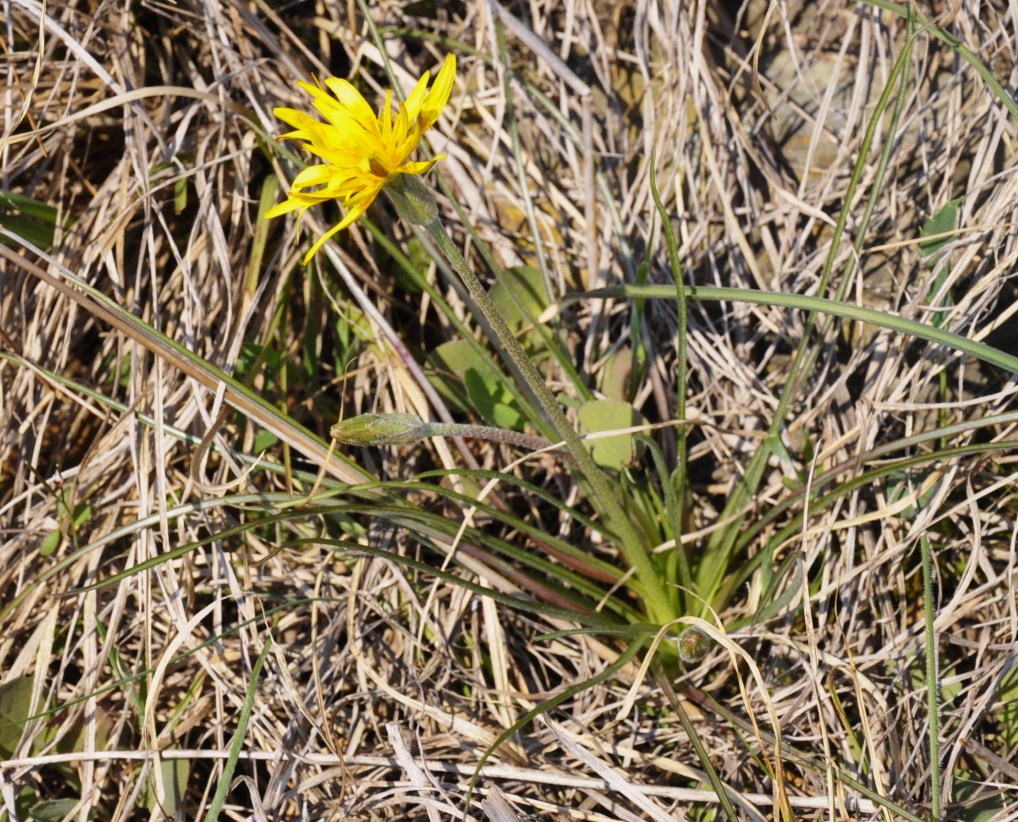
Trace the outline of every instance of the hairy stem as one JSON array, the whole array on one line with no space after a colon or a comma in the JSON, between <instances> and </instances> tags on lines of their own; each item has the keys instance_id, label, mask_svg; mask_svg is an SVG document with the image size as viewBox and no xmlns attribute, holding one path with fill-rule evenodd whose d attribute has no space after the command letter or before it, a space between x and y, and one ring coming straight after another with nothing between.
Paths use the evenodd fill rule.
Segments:
<instances>
[{"instance_id":1,"label":"hairy stem","mask_svg":"<svg viewBox=\"0 0 1018 822\"><path fill-rule=\"evenodd\" d=\"M424 228L449 261L533 394L557 436L562 440L590 485L595 500L610 529L618 536L622 552L642 583L648 616L659 624L669 621L677 615L657 568L617 497L610 480L597 464L547 386L543 378L491 301L485 289L471 270L439 220L435 218L424 223Z\"/></svg>"}]
</instances>

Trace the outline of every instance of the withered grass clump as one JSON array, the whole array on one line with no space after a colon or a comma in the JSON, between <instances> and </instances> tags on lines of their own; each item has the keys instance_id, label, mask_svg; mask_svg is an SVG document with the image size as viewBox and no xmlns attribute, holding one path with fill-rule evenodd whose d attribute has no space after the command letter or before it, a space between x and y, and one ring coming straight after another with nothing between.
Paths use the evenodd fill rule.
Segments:
<instances>
[{"instance_id":1,"label":"withered grass clump","mask_svg":"<svg viewBox=\"0 0 1018 822\"><path fill-rule=\"evenodd\" d=\"M487 748L536 704L604 671L626 646L608 633L543 635L576 625L562 614L539 617L480 596L458 579L563 610L603 595L603 613L640 613L568 459L545 454L506 468L520 453L490 442L438 439L408 448L328 448L328 430L343 415L395 413L478 422L546 436L520 413L529 400L473 365L486 329L429 246L379 201L309 269L300 258L341 212L309 210L297 237L293 221L264 221L300 168L270 111L297 102L297 79L348 77L370 101L458 56L448 123L429 131L447 226L495 291L529 287L509 320L572 415L591 398L631 405L669 470L676 465L676 301L568 296L620 284L673 282L650 182L651 157L687 284L815 295L842 208L849 214L825 296L922 321L1009 352L1014 350L1018 119L958 49L918 25L904 85L867 145L864 134L908 36L908 19L863 3L410 3L265 4L260 2L98 3L14 0L4 31L0 222L0 813L102 818L461 819L471 774ZM882 797L900 818L926 818L933 805L920 537L928 536L934 561L943 818L1016 811L1018 719L1014 462L1017 414L1014 375L942 347L853 321L819 322L807 337L813 355L776 441L765 439L807 321L803 311L689 299L688 460L678 531L665 518L667 489L648 445L614 474L636 525L697 564L757 450L776 448L757 480L715 602L727 634L700 662L653 675L632 663L578 691L518 733L485 765L473 818L695 819L718 803L674 705L679 701L742 817L870 818ZM1018 38L1005 4L981 3L981 17L938 0L924 10L1007 88ZM864 157L856 199L845 200L858 158Z\"/></svg>"}]
</instances>

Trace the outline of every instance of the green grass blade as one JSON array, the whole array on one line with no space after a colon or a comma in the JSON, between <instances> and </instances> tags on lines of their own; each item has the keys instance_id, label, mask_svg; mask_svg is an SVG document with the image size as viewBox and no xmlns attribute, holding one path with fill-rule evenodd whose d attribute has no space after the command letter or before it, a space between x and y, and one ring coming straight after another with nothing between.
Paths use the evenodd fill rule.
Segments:
<instances>
[{"instance_id":1,"label":"green grass blade","mask_svg":"<svg viewBox=\"0 0 1018 822\"><path fill-rule=\"evenodd\" d=\"M675 568L679 584L688 588L692 583L692 574L681 543L681 528L684 518L688 462L686 416L687 379L688 365L688 314L683 272L679 256L677 240L669 216L661 199L657 188L654 159L651 157L649 178L651 194L663 227L673 279L677 309L677 320L676 399L675 414L679 423L676 430L677 440L676 446L677 466L672 477L662 476L662 482L670 483L675 503L675 512L673 528L676 547L674 552Z\"/></svg>"},{"instance_id":2,"label":"green grass blade","mask_svg":"<svg viewBox=\"0 0 1018 822\"><path fill-rule=\"evenodd\" d=\"M685 286L687 299L709 302L739 302L783 307L827 314L857 321L914 337L952 349L1018 375L1018 357L950 331L937 328L932 324L910 319L875 309L813 296L772 292L738 288ZM675 299L674 290L671 286L655 285L637 286L625 285L590 291L572 299L599 299L607 297L621 297L659 299Z\"/></svg>"},{"instance_id":3,"label":"green grass blade","mask_svg":"<svg viewBox=\"0 0 1018 822\"><path fill-rule=\"evenodd\" d=\"M940 761L939 732L940 728L939 705L938 651L935 627L935 615L933 593L932 566L928 536L924 533L920 540L924 595L925 652L926 670L927 702L929 717L930 785L931 795L931 822L941 822Z\"/></svg>"},{"instance_id":4,"label":"green grass blade","mask_svg":"<svg viewBox=\"0 0 1018 822\"><path fill-rule=\"evenodd\" d=\"M809 370L820 350L811 341L818 313L811 309L805 321L802 335L792 360L787 381L782 390L764 442L749 460L741 481L737 482L721 514L722 521L733 518L731 524L714 532L708 541L704 556L697 569L696 579L698 591L707 604L714 604L715 595L725 576L742 522L759 485L768 459L780 446L779 433L783 425L803 374ZM838 216L817 288L817 294L825 295L833 276L834 266L851 210L865 171L870 150L896 84L903 75L911 51L910 40L895 62L885 87L869 120Z\"/></svg>"},{"instance_id":5,"label":"green grass blade","mask_svg":"<svg viewBox=\"0 0 1018 822\"><path fill-rule=\"evenodd\" d=\"M875 484L878 480L912 468L922 467L938 461L947 461L959 457L992 452L1018 450L1018 440L1010 440L988 443L978 443L919 454L891 462L846 480L839 479L856 464L853 459L815 478L812 484L814 495L809 504L811 512L815 513L828 508L838 500L848 497L863 487ZM789 508L802 501L806 486L779 501L758 519L739 538L735 547L740 551L750 544ZM766 548L772 552L802 532L802 513L794 517L769 539ZM763 554L759 553L749 559L726 580L724 587L729 590L735 590L745 583L755 570ZM819 495L820 487L836 482L836 488L825 494ZM926 439L934 439L939 435L935 432L927 432ZM871 455L864 455L863 463L871 460ZM740 623L730 626L734 630Z\"/></svg>"},{"instance_id":6,"label":"green grass blade","mask_svg":"<svg viewBox=\"0 0 1018 822\"><path fill-rule=\"evenodd\" d=\"M204 818L205 822L213 822L217 819L230 791L230 785L244 745L246 732L254 706L259 676L270 651L272 643L270 638L265 644L252 669L249 685L226 763L208 810Z\"/></svg>"},{"instance_id":7,"label":"green grass blade","mask_svg":"<svg viewBox=\"0 0 1018 822\"><path fill-rule=\"evenodd\" d=\"M672 687L671 681L668 675L658 668L655 672L655 678L668 699L692 745L714 791L728 819L732 822L738 822L739 817L705 747L682 704Z\"/></svg>"},{"instance_id":8,"label":"green grass blade","mask_svg":"<svg viewBox=\"0 0 1018 822\"><path fill-rule=\"evenodd\" d=\"M747 734L771 744L776 742L774 735L765 729L756 727L748 720L736 714L720 703L709 694L697 688L687 685L680 685L678 690L696 704L722 718L725 722ZM880 806L889 810L898 818L911 822L930 822L888 799L841 768L833 766L829 769L838 781ZM816 757L793 746L782 738L780 745L782 756L789 760L808 767L819 774L827 774L828 767Z\"/></svg>"}]
</instances>

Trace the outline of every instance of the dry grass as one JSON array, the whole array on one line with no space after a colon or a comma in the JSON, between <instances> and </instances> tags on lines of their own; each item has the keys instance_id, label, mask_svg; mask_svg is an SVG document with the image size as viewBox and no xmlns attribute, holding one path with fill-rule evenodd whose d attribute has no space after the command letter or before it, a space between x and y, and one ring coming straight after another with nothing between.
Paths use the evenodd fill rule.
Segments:
<instances>
[{"instance_id":1,"label":"dry grass","mask_svg":"<svg viewBox=\"0 0 1018 822\"><path fill-rule=\"evenodd\" d=\"M261 141L279 130L270 109L300 102L293 83L310 75L359 76L370 99L389 83L371 33L357 4L12 2L4 34L0 189L56 210L34 217L0 199L7 253L0 260L0 680L26 683L35 719L0 754L0 799L9 819L35 801L65 799L68 818L161 818L160 803L188 819L206 814L250 692L254 699L222 818L461 819L467 780L486 746L542 697L599 672L618 650L591 638L532 639L550 628L395 563L278 546L332 526L315 516L219 537L169 559L164 555L259 515L258 493L301 496L325 458L320 447L292 432L264 456L281 470L243 469L244 457L266 448L252 403L175 361L160 342L110 320L70 277L78 278L212 364L250 381L273 404L323 437L339 415L381 409L440 414L417 374L382 341L402 339L417 358L457 333L429 299L405 290L392 259L360 225L338 243L348 280L302 271L292 222L259 223L259 197L296 170ZM371 4L396 78L404 86L455 47L461 64L452 106L431 139L452 198L442 204L455 230L458 204L501 265L536 264L557 292L631 281L652 244L650 280L670 281L649 185L649 157L678 234L682 264L691 283L813 294L869 116L905 39L904 20L852 2L784 3L509 3L504 22L511 77L499 57L494 3ZM1018 653L1013 459L1008 449L958 455L855 489L772 548L775 562L801 548L809 606L737 632L678 683L721 777L744 797L747 818L879 818L871 803L772 738L836 764L907 810L930 806L918 536L928 533L935 550L943 701L942 756L948 802L996 795L1016 806L1018 718L999 690ZM919 35L898 133L880 132L848 225L850 242L869 197L877 203L857 264L845 243L832 287L850 278L846 298L928 321L929 274L914 244L925 218L959 196L962 233L951 245L945 328L1014 350L1017 176L1014 172L1016 124L971 68L944 43ZM577 695L521 733L486 769L474 818L702 819L709 797L698 760L657 686L643 681L635 709L619 717L634 671ZM771 465L755 500L762 516L811 470L849 481L877 447L940 426L1011 414L948 444L1016 440L1013 379L935 348L846 323L829 328L786 430L792 460ZM770 421L804 317L775 307L691 303L692 549L697 550ZM1016 10L1005 2L937 3L926 10L977 53L1004 86L1015 84ZM608 353L632 348L630 302L588 301L563 326L580 372L596 387ZM650 421L673 418L675 305L654 301L642 330L649 366L631 395ZM508 454L436 442L429 450L352 454L373 474L409 478L422 468L505 464ZM757 611L766 582L748 573L721 621L728 626ZM418 553L406 535L362 516L364 543ZM520 579L464 554L459 572L513 592ZM580 490L564 472L547 465L520 470L570 501ZM463 321L477 325L448 279L423 268ZM759 737L718 717L709 699L699 686L738 717L757 717ZM890 172L878 191L869 190L884 141L894 140ZM380 207L374 220L411 252L417 242ZM97 590L84 587L159 556L166 560ZM755 556L790 519L775 518L747 546ZM274 352L265 370L249 371L253 342ZM332 474L354 482L359 470L335 461ZM551 530L557 523L535 503L529 513ZM184 798L174 800L174 773L186 775ZM310 213L303 226L317 232L328 217Z\"/></svg>"}]
</instances>

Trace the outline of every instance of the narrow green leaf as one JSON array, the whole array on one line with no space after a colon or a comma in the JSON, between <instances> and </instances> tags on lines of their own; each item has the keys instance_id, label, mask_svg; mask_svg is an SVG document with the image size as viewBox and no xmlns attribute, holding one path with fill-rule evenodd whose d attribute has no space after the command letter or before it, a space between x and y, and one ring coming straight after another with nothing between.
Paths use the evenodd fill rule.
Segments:
<instances>
[{"instance_id":1,"label":"narrow green leaf","mask_svg":"<svg viewBox=\"0 0 1018 822\"><path fill-rule=\"evenodd\" d=\"M966 46L954 35L917 15L916 22L923 30L929 31L932 35L952 48L966 61L972 66L999 100L1003 103L1014 119L1018 122L1018 104L973 51ZM896 3L889 0L856 0L859 2L889 11L901 17L907 17L913 10L907 5Z\"/></svg>"},{"instance_id":2,"label":"narrow green leaf","mask_svg":"<svg viewBox=\"0 0 1018 822\"><path fill-rule=\"evenodd\" d=\"M635 640L619 656L616 660L590 678L565 688L551 698L545 700L529 711L501 734L483 754L478 763L469 784L465 804L469 810L471 797L478 781L485 763L508 739L531 723L537 717L548 712L571 697L590 689L609 679L638 653L643 643Z\"/></svg>"},{"instance_id":3,"label":"narrow green leaf","mask_svg":"<svg viewBox=\"0 0 1018 822\"><path fill-rule=\"evenodd\" d=\"M941 293L950 275L950 266L943 262L942 248L953 240L958 227L960 197L949 202L928 219L921 230L921 236L932 238L919 244L919 252L929 267L934 270L934 278L930 286L926 299L926 304L941 307L951 307L954 303L951 295L947 294L942 297ZM933 315L932 324L939 329L943 326L945 315L939 312Z\"/></svg>"},{"instance_id":4,"label":"narrow green leaf","mask_svg":"<svg viewBox=\"0 0 1018 822\"><path fill-rule=\"evenodd\" d=\"M211 803L204 818L205 822L214 822L219 816L220 812L228 797L234 773L245 743L246 731L251 718L260 674L271 648L271 640L267 640L253 667L248 688L228 757Z\"/></svg>"},{"instance_id":5,"label":"narrow green leaf","mask_svg":"<svg viewBox=\"0 0 1018 822\"><path fill-rule=\"evenodd\" d=\"M1018 374L1018 358L999 349L935 327L931 324L909 319L872 308L805 295L760 291L751 289L686 286L686 295L689 299L712 302L740 302L778 306L818 312L855 320L909 335L950 348L1001 368L1011 373ZM601 299L609 297L642 297L654 299L675 299L674 289L670 286L651 285L645 286L627 285L584 292L572 299Z\"/></svg>"},{"instance_id":6,"label":"narrow green leaf","mask_svg":"<svg viewBox=\"0 0 1018 822\"><path fill-rule=\"evenodd\" d=\"M173 185L174 195L174 213L178 215L182 213L187 207L188 197L188 178L183 176L175 180Z\"/></svg>"},{"instance_id":7,"label":"narrow green leaf","mask_svg":"<svg viewBox=\"0 0 1018 822\"><path fill-rule=\"evenodd\" d=\"M922 237L930 238L919 243L919 254L924 258L928 258L940 251L945 245L954 239L953 234L958 230L959 208L962 198L957 198L948 202L925 222L920 232ZM936 264L937 258L925 260L932 265Z\"/></svg>"},{"instance_id":8,"label":"narrow green leaf","mask_svg":"<svg viewBox=\"0 0 1018 822\"><path fill-rule=\"evenodd\" d=\"M52 227L56 226L58 212L56 208L36 199L5 190L0 190L0 208L14 211Z\"/></svg>"},{"instance_id":9,"label":"narrow green leaf","mask_svg":"<svg viewBox=\"0 0 1018 822\"><path fill-rule=\"evenodd\" d=\"M941 822L940 775L940 754L939 735L940 723L939 700L938 652L933 593L932 566L928 536L924 533L920 540L923 579L926 675L927 704L929 715L930 787L932 800L931 805L931 822Z\"/></svg>"}]
</instances>

